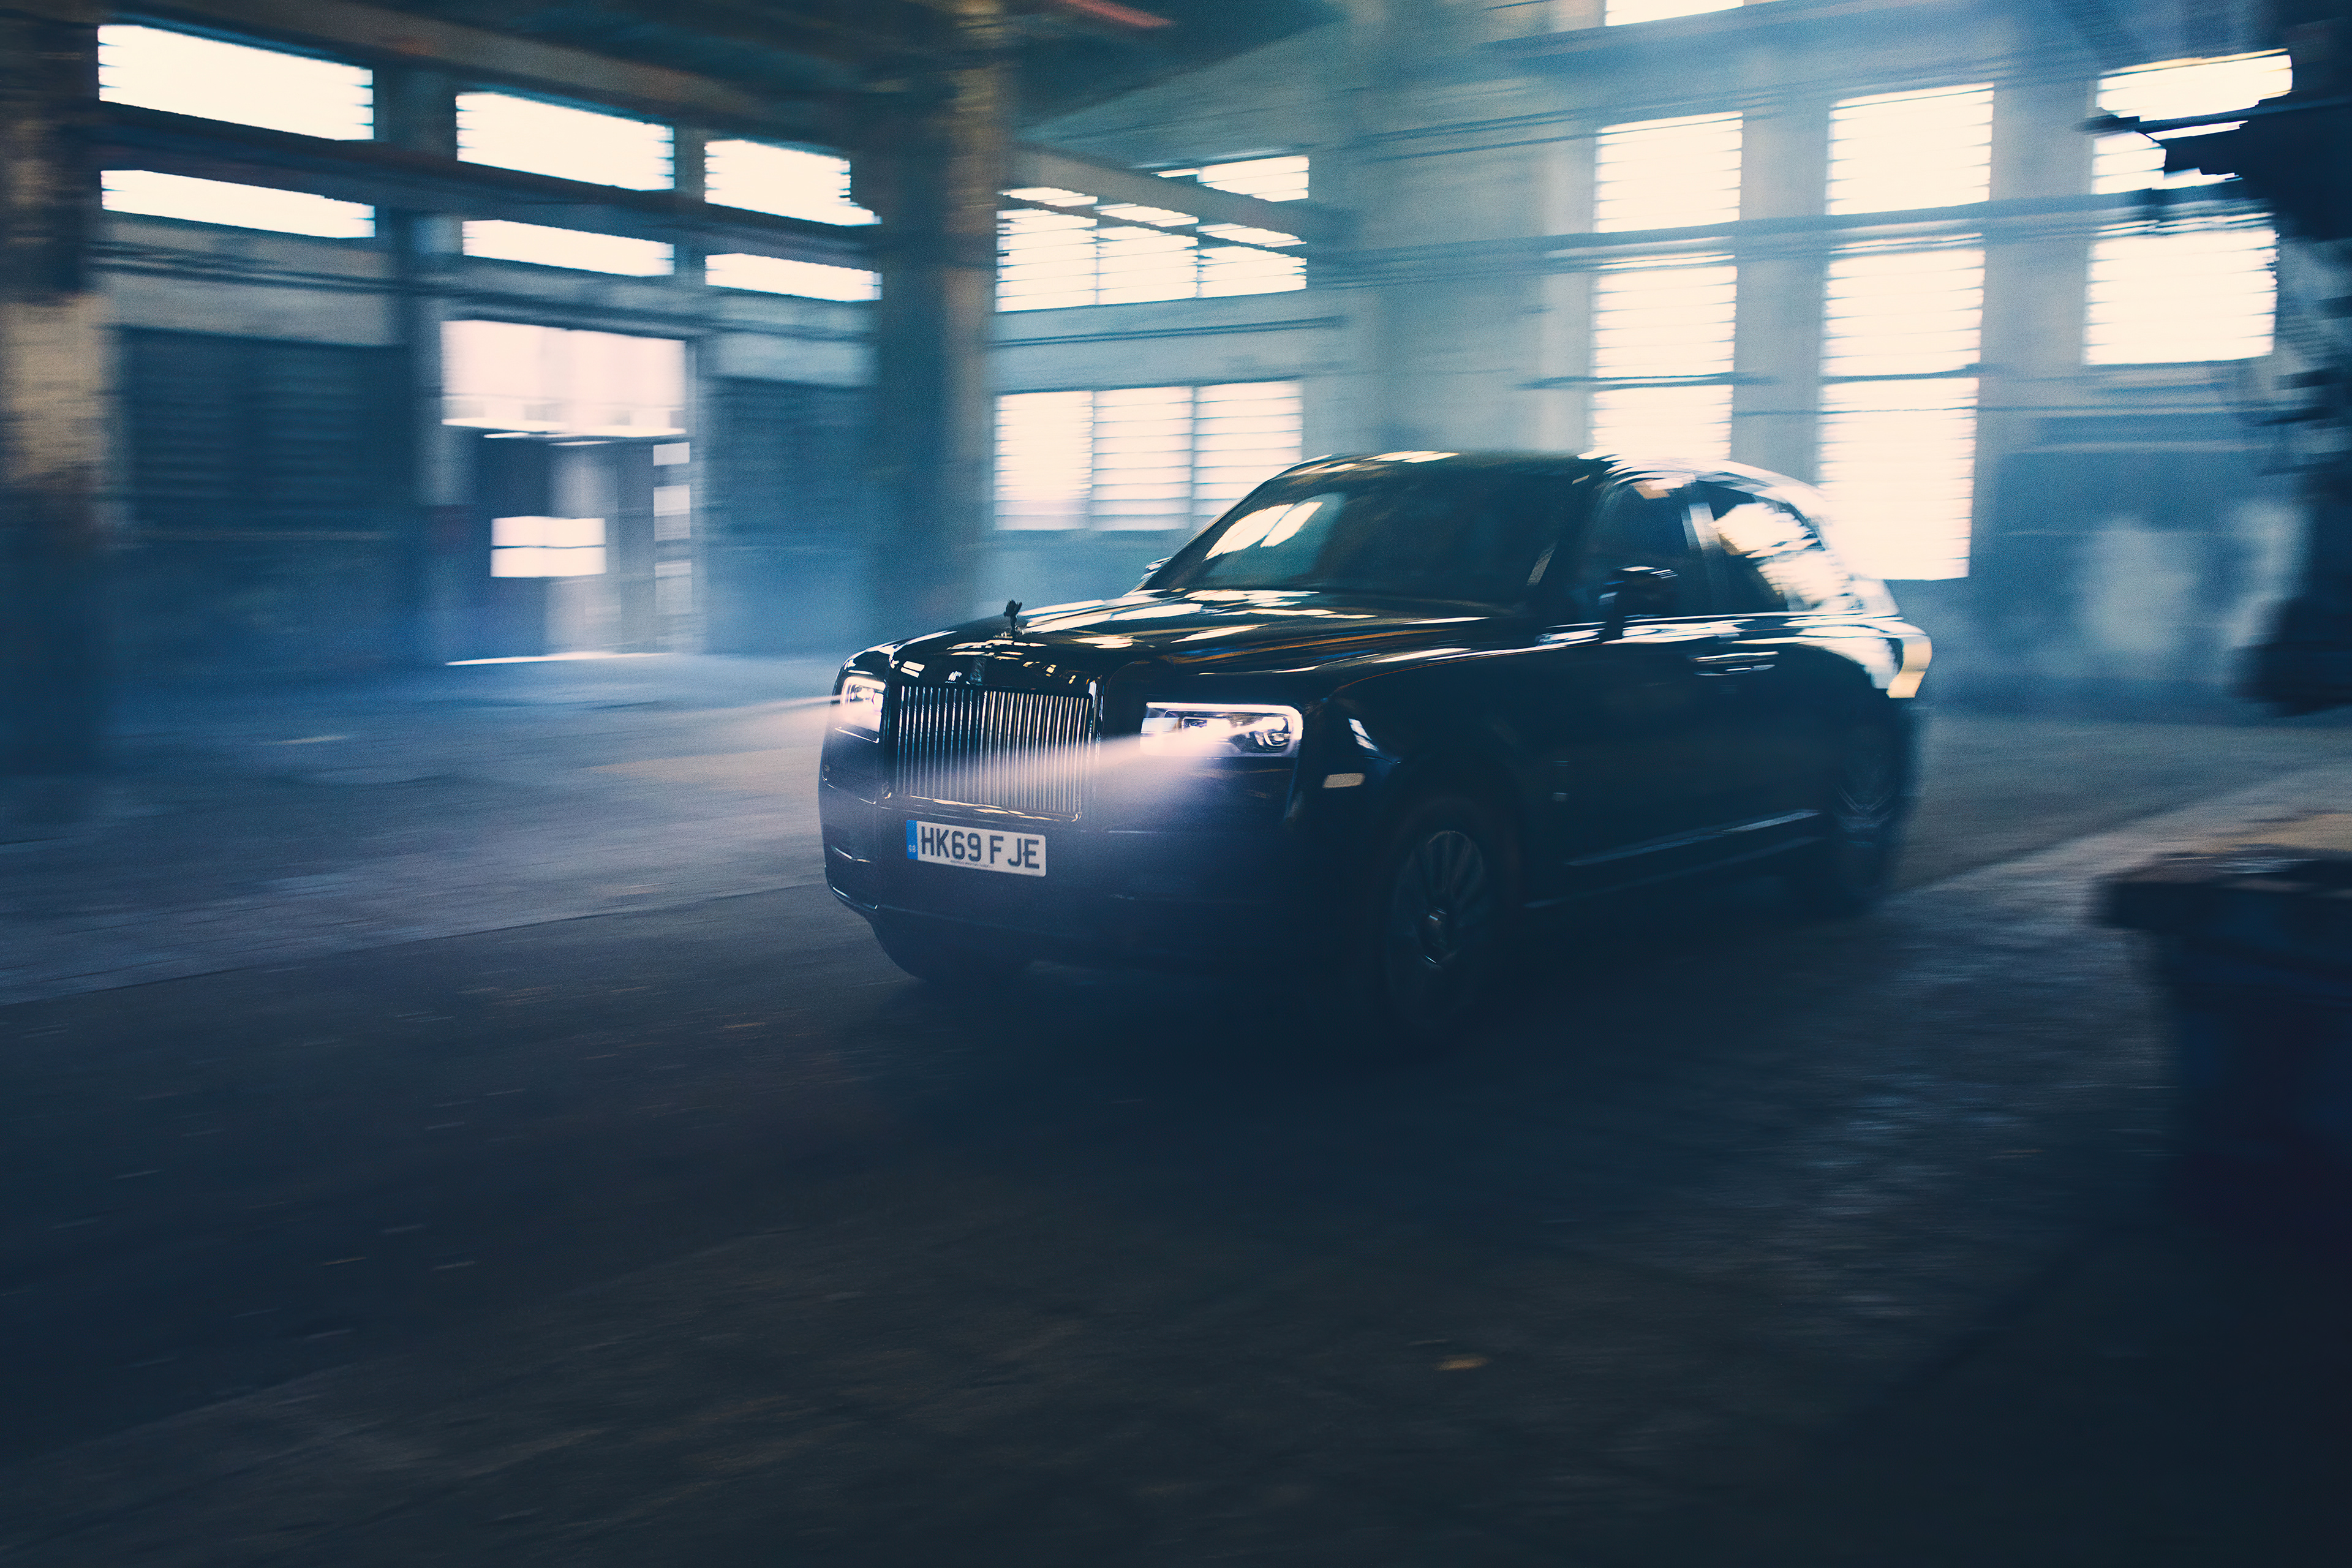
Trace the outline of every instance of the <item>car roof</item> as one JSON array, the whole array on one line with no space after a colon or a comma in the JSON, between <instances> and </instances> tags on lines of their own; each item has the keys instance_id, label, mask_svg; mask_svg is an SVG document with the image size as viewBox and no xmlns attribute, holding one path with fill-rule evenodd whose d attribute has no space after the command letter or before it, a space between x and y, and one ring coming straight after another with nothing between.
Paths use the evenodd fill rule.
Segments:
<instances>
[{"instance_id":1,"label":"car roof","mask_svg":"<svg viewBox=\"0 0 2352 1568\"><path fill-rule=\"evenodd\" d=\"M1667 455L1625 454L1594 451L1575 454L1518 450L1452 451L1404 450L1369 454L1339 454L1315 458L1284 471L1278 478L1311 478L1322 475L1384 476L1412 472L1474 471L1575 476L1579 478L1668 476L1683 483L1696 479L1727 479L1791 502L1801 511L1817 514L1823 510L1822 497L1811 486L1784 475L1747 465L1721 460L1693 460Z\"/></svg>"}]
</instances>

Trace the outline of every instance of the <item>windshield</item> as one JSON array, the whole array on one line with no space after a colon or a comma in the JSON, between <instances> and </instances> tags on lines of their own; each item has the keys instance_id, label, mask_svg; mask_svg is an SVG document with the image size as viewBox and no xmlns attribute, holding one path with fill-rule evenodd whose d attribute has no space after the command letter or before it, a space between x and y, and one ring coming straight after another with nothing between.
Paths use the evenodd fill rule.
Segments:
<instances>
[{"instance_id":1,"label":"windshield","mask_svg":"<svg viewBox=\"0 0 2352 1568\"><path fill-rule=\"evenodd\" d=\"M1524 601L1556 538L1571 480L1562 474L1434 472L1370 479L1351 486L1315 475L1265 488L1230 517L1194 540L1150 582L1157 589L1305 590L1508 605Z\"/></svg>"}]
</instances>

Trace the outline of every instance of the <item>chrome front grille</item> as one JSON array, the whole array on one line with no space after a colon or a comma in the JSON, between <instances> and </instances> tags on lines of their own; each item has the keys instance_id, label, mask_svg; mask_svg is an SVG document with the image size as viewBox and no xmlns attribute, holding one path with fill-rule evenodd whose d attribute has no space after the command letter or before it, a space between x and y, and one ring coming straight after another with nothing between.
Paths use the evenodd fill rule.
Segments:
<instances>
[{"instance_id":1,"label":"chrome front grille","mask_svg":"<svg viewBox=\"0 0 2352 1568\"><path fill-rule=\"evenodd\" d=\"M1095 708L1090 697L903 684L897 690L895 730L895 794L910 798L996 807L1038 816L1076 817L1083 808L1093 749Z\"/></svg>"}]
</instances>

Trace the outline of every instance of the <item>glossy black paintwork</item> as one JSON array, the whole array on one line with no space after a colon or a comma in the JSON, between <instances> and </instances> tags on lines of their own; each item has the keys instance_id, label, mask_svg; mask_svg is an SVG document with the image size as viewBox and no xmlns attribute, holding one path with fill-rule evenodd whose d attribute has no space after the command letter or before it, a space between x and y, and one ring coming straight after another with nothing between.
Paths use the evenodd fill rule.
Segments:
<instances>
[{"instance_id":1,"label":"glossy black paintwork","mask_svg":"<svg viewBox=\"0 0 2352 1568\"><path fill-rule=\"evenodd\" d=\"M1857 582L1837 608L1809 613L1685 614L1633 622L1612 639L1594 621L1558 624L1532 610L1297 592L1138 593L1026 614L1014 631L1001 616L859 653L848 666L899 682L955 682L1091 695L1099 706L1103 759L1087 807L1077 818L1036 820L986 808L897 801L887 794L889 741L831 735L820 789L831 885L862 913L1017 932L1024 950L1097 961L1222 962L1297 953L1331 929L1387 819L1426 791L1467 790L1489 799L1517 834L1527 900L1538 905L1790 852L1821 833L1824 783L1839 737L1855 723L1903 728L1927 645L1874 584ZM1175 761L1136 754L1146 700L1287 704L1305 716L1296 758ZM901 845L908 817L1045 831L1052 871L1034 880L907 862ZM1573 535L1590 500L1633 471L1590 462L1574 475ZM1802 500L1802 486L1740 469L1738 483ZM1465 468L1541 462L1557 473L1574 460L1482 457L1454 460Z\"/></svg>"}]
</instances>

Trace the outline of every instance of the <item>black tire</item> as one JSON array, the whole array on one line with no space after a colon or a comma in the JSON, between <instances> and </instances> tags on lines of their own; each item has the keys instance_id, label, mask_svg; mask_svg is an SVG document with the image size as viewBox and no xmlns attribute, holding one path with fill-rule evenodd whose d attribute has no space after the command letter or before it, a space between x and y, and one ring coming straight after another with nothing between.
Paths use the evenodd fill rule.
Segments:
<instances>
[{"instance_id":1,"label":"black tire","mask_svg":"<svg viewBox=\"0 0 2352 1568\"><path fill-rule=\"evenodd\" d=\"M1444 795L1410 808L1387 834L1356 900L1335 976L1337 1018L1349 1050L1376 1058L1405 1058L1440 1051L1472 1037L1490 1018L1502 986L1519 901L1516 843L1497 814L1473 798Z\"/></svg>"},{"instance_id":2,"label":"black tire","mask_svg":"<svg viewBox=\"0 0 2352 1568\"><path fill-rule=\"evenodd\" d=\"M1889 725L1857 724L1843 738L1822 795L1825 837L1799 853L1785 879L1798 905L1808 912L1826 916L1853 916L1873 908L1888 891L1899 853L1909 802L1909 757L1902 731Z\"/></svg>"},{"instance_id":3,"label":"black tire","mask_svg":"<svg viewBox=\"0 0 2352 1568\"><path fill-rule=\"evenodd\" d=\"M1032 960L1011 945L982 938L963 939L906 923L875 920L872 928L877 942L892 963L910 975L933 984L968 988L991 988L1011 984Z\"/></svg>"}]
</instances>

